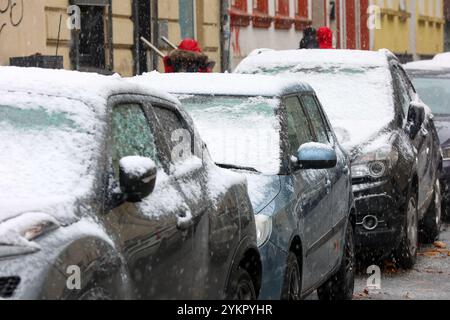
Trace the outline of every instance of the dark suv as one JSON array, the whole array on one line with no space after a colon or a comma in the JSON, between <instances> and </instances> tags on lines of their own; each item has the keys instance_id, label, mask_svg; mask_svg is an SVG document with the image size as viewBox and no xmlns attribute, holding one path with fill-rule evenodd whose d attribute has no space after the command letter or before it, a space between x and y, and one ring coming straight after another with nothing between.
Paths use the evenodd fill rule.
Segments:
<instances>
[{"instance_id":1,"label":"dark suv","mask_svg":"<svg viewBox=\"0 0 450 320\"><path fill-rule=\"evenodd\" d=\"M385 254L393 251L399 264L405 267L412 267L416 258L420 229L425 240L432 241L439 235L441 220L441 192L439 178L442 166L442 157L439 141L431 112L421 101L397 58L386 50L375 52L352 50L311 50L277 51L260 50L255 52L241 62L236 71L240 73L262 73L297 78L308 82L314 88L328 115L341 143L352 156L352 180L357 212L356 242L360 251L379 251Z\"/></svg>"},{"instance_id":2,"label":"dark suv","mask_svg":"<svg viewBox=\"0 0 450 320\"><path fill-rule=\"evenodd\" d=\"M148 92L119 79L81 73L2 67L0 71L0 195L0 297L19 299L255 299L258 295L261 279L261 264L256 242L255 221L244 178L213 165L204 145L196 134L189 116L180 109L178 101L171 96L157 91Z\"/></svg>"}]
</instances>

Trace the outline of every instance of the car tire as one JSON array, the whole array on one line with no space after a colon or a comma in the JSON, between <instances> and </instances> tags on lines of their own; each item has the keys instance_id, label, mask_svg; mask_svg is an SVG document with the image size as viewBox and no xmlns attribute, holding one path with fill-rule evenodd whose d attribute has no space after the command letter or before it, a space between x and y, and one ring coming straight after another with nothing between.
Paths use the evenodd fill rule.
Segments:
<instances>
[{"instance_id":1,"label":"car tire","mask_svg":"<svg viewBox=\"0 0 450 320\"><path fill-rule=\"evenodd\" d=\"M438 179L436 179L434 195L433 200L422 222L421 229L421 239L423 243L433 243L439 236L441 230L442 222L442 196L441 192L440 183Z\"/></svg>"},{"instance_id":2,"label":"car tire","mask_svg":"<svg viewBox=\"0 0 450 320\"><path fill-rule=\"evenodd\" d=\"M289 252L287 259L287 262L282 291L281 300L286 300L291 301L300 300L301 294L301 274L299 262L295 253Z\"/></svg>"},{"instance_id":3,"label":"car tire","mask_svg":"<svg viewBox=\"0 0 450 320\"><path fill-rule=\"evenodd\" d=\"M257 299L255 287L253 280L250 275L246 270L239 266L236 271L232 273L227 290L226 296L226 300L249 301Z\"/></svg>"},{"instance_id":4,"label":"car tire","mask_svg":"<svg viewBox=\"0 0 450 320\"><path fill-rule=\"evenodd\" d=\"M409 192L408 201L406 204L406 213L404 221L401 230L401 239L398 247L394 253L394 258L399 267L406 269L411 269L415 265L417 257L419 242L418 212L417 203L417 195L413 192Z\"/></svg>"},{"instance_id":5,"label":"car tire","mask_svg":"<svg viewBox=\"0 0 450 320\"><path fill-rule=\"evenodd\" d=\"M344 251L341 265L337 273L317 290L319 300L323 300L327 301L334 300L352 300L354 291L355 271L356 262L355 255L354 232L352 224L349 222L347 227L345 241Z\"/></svg>"}]
</instances>

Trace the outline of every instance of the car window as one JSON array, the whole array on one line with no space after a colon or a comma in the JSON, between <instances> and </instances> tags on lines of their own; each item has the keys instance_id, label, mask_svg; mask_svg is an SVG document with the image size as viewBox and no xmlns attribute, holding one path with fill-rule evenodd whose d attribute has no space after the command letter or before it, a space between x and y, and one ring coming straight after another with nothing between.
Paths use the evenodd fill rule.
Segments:
<instances>
[{"instance_id":1,"label":"car window","mask_svg":"<svg viewBox=\"0 0 450 320\"><path fill-rule=\"evenodd\" d=\"M160 161L159 161L154 137L146 116L140 105L134 104L125 104L114 107L113 109L112 116L112 137L113 141L112 160L114 171L117 178L119 173L119 165L120 159L129 156L139 156L151 158L159 166Z\"/></svg>"},{"instance_id":2,"label":"car window","mask_svg":"<svg viewBox=\"0 0 450 320\"><path fill-rule=\"evenodd\" d=\"M302 103L303 101L304 106L307 111L309 116L316 135L317 142L327 144L330 142L328 134L329 130L327 125L324 120L319 106L313 96L309 95L301 96Z\"/></svg>"},{"instance_id":3,"label":"car window","mask_svg":"<svg viewBox=\"0 0 450 320\"><path fill-rule=\"evenodd\" d=\"M398 67L399 66L394 66L392 74L393 74L394 87L397 92L397 95L404 115L405 117L408 113L409 109L411 100L410 95L408 91L408 85L404 78L402 77L401 72Z\"/></svg>"},{"instance_id":4,"label":"car window","mask_svg":"<svg viewBox=\"0 0 450 320\"><path fill-rule=\"evenodd\" d=\"M302 144L313 141L313 136L311 132L309 123L306 115L297 97L290 97L285 99L285 101L287 116L288 131L290 148L290 154L295 155Z\"/></svg>"},{"instance_id":5,"label":"car window","mask_svg":"<svg viewBox=\"0 0 450 320\"><path fill-rule=\"evenodd\" d=\"M175 112L165 107L155 105L154 110L160 124L165 129L161 133L168 145L170 153L171 151L170 159L172 163L178 162L179 160L183 160L193 155L194 149L193 145L194 141L190 132L185 124Z\"/></svg>"}]
</instances>

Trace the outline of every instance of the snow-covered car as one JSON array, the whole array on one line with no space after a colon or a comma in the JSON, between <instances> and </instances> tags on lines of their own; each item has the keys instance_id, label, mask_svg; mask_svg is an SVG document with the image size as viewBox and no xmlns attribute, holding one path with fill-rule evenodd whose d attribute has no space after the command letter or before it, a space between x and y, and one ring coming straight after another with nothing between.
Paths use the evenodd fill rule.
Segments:
<instances>
[{"instance_id":1,"label":"snow-covered car","mask_svg":"<svg viewBox=\"0 0 450 320\"><path fill-rule=\"evenodd\" d=\"M441 149L429 107L422 103L398 59L388 49L375 52L354 50L292 50L255 52L241 62L235 72L250 74L269 74L298 79L308 82L316 92L328 115L341 143L352 156L352 180L358 218L356 233L358 251L372 253L379 251L384 255L393 253L398 264L406 268L413 267L417 255L420 231L425 240L434 240L439 234L441 222L441 193L439 179L442 163Z\"/></svg>"},{"instance_id":2,"label":"snow-covered car","mask_svg":"<svg viewBox=\"0 0 450 320\"><path fill-rule=\"evenodd\" d=\"M405 67L412 81L422 100L432 109L434 117L433 120L435 124L439 137L443 154L443 166L441 176L441 184L443 195L443 208L447 219L450 219L450 56L447 63L439 61L439 54L435 59L408 63Z\"/></svg>"},{"instance_id":3,"label":"snow-covered car","mask_svg":"<svg viewBox=\"0 0 450 320\"><path fill-rule=\"evenodd\" d=\"M337 141L326 116L311 87L296 80L286 80L274 77L225 74L160 74L155 72L132 79L139 83L143 83L176 94L185 109L191 114L203 139L207 143L213 159L219 166L238 172L247 178L250 198L255 212L259 250L261 254L263 275L260 299L297 299L305 297L318 288L320 299L352 299L354 284L354 246L353 233L355 224L350 174L350 159Z\"/></svg>"},{"instance_id":4,"label":"snow-covered car","mask_svg":"<svg viewBox=\"0 0 450 320\"><path fill-rule=\"evenodd\" d=\"M191 118L179 107L179 101L169 94L131 84L117 76L107 77L76 72L0 67L0 298L23 299L244 299L257 298L261 280L261 262L257 246L255 222L245 180L239 175L215 166L193 126Z\"/></svg>"}]
</instances>

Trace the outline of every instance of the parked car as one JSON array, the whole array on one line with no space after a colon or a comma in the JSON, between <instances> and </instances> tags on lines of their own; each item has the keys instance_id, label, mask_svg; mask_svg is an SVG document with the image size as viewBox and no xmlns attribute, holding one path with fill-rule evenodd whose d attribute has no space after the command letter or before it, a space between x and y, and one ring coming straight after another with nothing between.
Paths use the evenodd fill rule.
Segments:
<instances>
[{"instance_id":1,"label":"parked car","mask_svg":"<svg viewBox=\"0 0 450 320\"><path fill-rule=\"evenodd\" d=\"M447 65L440 64L435 60L414 62L406 65L406 69L415 87L423 100L432 110L434 116L433 120L437 130L443 154L443 167L441 175L441 184L443 195L443 211L447 219L450 219L450 58Z\"/></svg>"},{"instance_id":2,"label":"parked car","mask_svg":"<svg viewBox=\"0 0 450 320\"><path fill-rule=\"evenodd\" d=\"M418 248L419 228L425 240L432 241L438 236L441 224L441 192L439 178L442 166L442 157L436 130L428 107L422 103L396 56L386 50L375 52L353 50L311 50L277 51L259 50L243 60L236 69L236 73L259 74L270 74L300 79L309 83L315 89L332 123L341 143L352 156L352 181L357 213L356 241L359 252L372 254L375 250L385 254L393 252L398 265L411 269L415 262Z\"/></svg>"},{"instance_id":3,"label":"parked car","mask_svg":"<svg viewBox=\"0 0 450 320\"><path fill-rule=\"evenodd\" d=\"M202 137L209 147L213 159L220 167L239 172L247 178L250 196L255 212L259 248L262 258L263 275L260 299L297 299L305 297L318 288L320 299L352 299L354 285L354 249L353 232L355 225L350 175L349 158L337 141L329 123L315 94L309 85L293 80L285 80L273 77L224 74L186 74L168 75L153 73L132 80L176 94L184 107L193 117Z\"/></svg>"},{"instance_id":4,"label":"parked car","mask_svg":"<svg viewBox=\"0 0 450 320\"><path fill-rule=\"evenodd\" d=\"M0 285L0 298L31 299L257 299L261 281L261 263L256 241L255 222L245 180L238 175L214 166L189 117L180 107L178 100L168 94L130 84L119 78L74 72L0 67ZM187 135L185 143L176 145L172 137Z\"/></svg>"}]
</instances>

